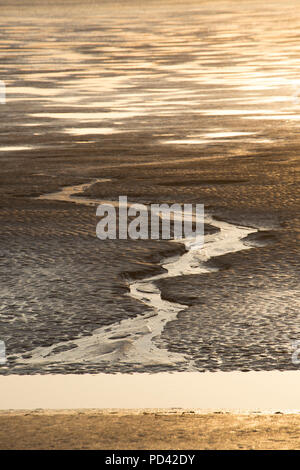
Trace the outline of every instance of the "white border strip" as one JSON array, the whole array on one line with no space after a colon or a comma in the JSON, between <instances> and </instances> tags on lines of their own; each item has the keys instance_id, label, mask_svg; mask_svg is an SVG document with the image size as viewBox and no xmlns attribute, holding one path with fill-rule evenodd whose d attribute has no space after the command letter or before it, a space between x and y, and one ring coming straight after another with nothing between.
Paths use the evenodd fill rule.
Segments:
<instances>
[{"instance_id":1,"label":"white border strip","mask_svg":"<svg viewBox=\"0 0 300 470\"><path fill-rule=\"evenodd\" d=\"M4 410L11 409L88 409L92 408L105 409L111 408L126 409L153 408L176 408L210 410L268 411L297 412L300 408L300 371L290 371L286 372L272 371L265 372L169 373L147 374L129 374L67 375L19 376L13 375L0 377L0 409Z\"/></svg>"}]
</instances>

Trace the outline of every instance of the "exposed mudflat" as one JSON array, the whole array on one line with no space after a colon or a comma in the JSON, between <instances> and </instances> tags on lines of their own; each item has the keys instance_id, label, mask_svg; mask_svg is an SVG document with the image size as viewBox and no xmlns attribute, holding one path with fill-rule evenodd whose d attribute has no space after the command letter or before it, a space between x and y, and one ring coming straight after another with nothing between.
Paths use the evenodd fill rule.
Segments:
<instances>
[{"instance_id":1,"label":"exposed mudflat","mask_svg":"<svg viewBox=\"0 0 300 470\"><path fill-rule=\"evenodd\" d=\"M197 370L291 370L300 367L292 363L293 342L300 339L299 314L299 251L300 229L299 206L299 45L300 9L271 0L263 12L259 3L242 1L239 8L230 0L213 5L190 0L186 6L172 1L172 15L166 5L150 4L138 13L134 2L128 2L124 8L112 7L109 2L94 5L92 15L75 2L71 12L62 7L54 9L41 2L36 9L19 4L17 25L14 9L7 4L1 20L0 46L7 53L2 61L0 78L7 85L7 100L0 117L0 196L0 310L0 340L5 341L8 361L0 370L1 374L161 371L184 370L189 363ZM171 356L185 357L184 363L155 363L83 360L32 362L32 352L38 348L60 348L53 354L75 354L78 341L90 340L98 329L115 328L121 322L153 314L153 305L130 295L130 280L138 281L165 273L164 260L187 252L183 244L166 241L119 240L99 241L95 232L97 220L93 200L118 200L119 195L127 195L130 202L204 203L213 220L254 229L243 241L246 250L214 256L206 263L208 271L160 278L153 281L163 301L184 305L184 309L165 322L155 341L156 348ZM78 184L91 205L74 202L41 197ZM37 18L38 27L32 23L32 15Z\"/></svg>"},{"instance_id":2,"label":"exposed mudflat","mask_svg":"<svg viewBox=\"0 0 300 470\"><path fill-rule=\"evenodd\" d=\"M188 360L186 355L178 353L172 353L164 347L156 347L158 342L165 327L171 320L176 320L178 313L189 307L182 302L178 303L163 299L157 282L162 279L167 280L174 277L210 273L220 268L210 266L210 262L216 257L250 248L249 243L244 245L244 240L251 235L257 234L257 230L231 224L209 218L206 214L206 221L202 234L195 234L180 241L185 245L186 252L164 259L160 264L162 273L152 276L146 275L142 280L134 280L134 275L127 274L127 278L129 289L128 295L144 304L150 309L149 313L133 318L116 322L113 326L96 329L89 338L81 338L69 341L57 342L49 347L40 347L32 349L25 354L16 355L13 359L17 367L24 367L24 364L33 365L71 364L75 362L105 363L108 367L116 365L130 366L139 369L156 366L160 367L173 366L190 371L196 370L192 359ZM41 200L59 201L87 205L97 205L103 201L82 196L82 193L95 183L93 183L61 188L58 192L38 196ZM105 180L96 180L96 183L105 183ZM116 201L107 201L118 206Z\"/></svg>"}]
</instances>

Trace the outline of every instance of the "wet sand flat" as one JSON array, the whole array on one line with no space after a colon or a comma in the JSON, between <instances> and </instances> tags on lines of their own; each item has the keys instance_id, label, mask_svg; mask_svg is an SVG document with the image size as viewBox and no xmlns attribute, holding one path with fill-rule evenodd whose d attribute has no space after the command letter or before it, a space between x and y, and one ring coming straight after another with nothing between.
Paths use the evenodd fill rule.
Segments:
<instances>
[{"instance_id":1,"label":"wet sand flat","mask_svg":"<svg viewBox=\"0 0 300 470\"><path fill-rule=\"evenodd\" d=\"M108 411L86 410L50 411L38 411L0 412L0 449L106 449L163 450L204 449L208 450L221 449L300 449L300 414L243 414L212 412L152 410L114 410Z\"/></svg>"},{"instance_id":2,"label":"wet sand flat","mask_svg":"<svg viewBox=\"0 0 300 470\"><path fill-rule=\"evenodd\" d=\"M151 372L181 370L181 366L155 362L147 366L126 363L126 352L111 364L86 360L28 364L37 348L57 348L58 354L76 349L76 342L89 337L99 328L114 328L120 321L134 319L154 312L147 304L129 296L129 279L142 279L161 273L164 259L184 253L184 244L150 240L112 240L101 243L96 237L95 206L40 198L68 186L84 185L83 195L91 200L115 200L124 193L132 203L203 203L207 212L216 219L257 230L258 234L244 241L249 249L214 257L209 261L210 273L179 276L156 280L164 301L188 306L166 324L154 343L156 347L187 358L197 371L270 370L297 370L300 366L292 362L295 341L299 340L299 199L299 37L300 17L299 0L283 9L280 1L268 2L267 15L258 2L214 2L189 1L187 6L173 1L171 14L168 3L150 2L142 11L134 1L124 2L122 8L112 7L109 2L94 2L91 11L74 0L70 14L70 1L58 8L41 3L35 8L18 3L19 23L15 22L15 11L8 2L1 20L0 45L4 53L0 78L7 86L7 102L1 105L0 185L0 267L1 295L0 340L5 342L8 362L0 368L0 374ZM22 357L24 365L16 363Z\"/></svg>"}]
</instances>

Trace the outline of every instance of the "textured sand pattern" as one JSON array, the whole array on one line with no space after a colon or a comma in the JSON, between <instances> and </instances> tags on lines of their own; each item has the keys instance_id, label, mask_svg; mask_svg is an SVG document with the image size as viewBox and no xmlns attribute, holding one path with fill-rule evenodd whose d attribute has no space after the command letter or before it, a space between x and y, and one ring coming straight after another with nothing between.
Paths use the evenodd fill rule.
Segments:
<instances>
[{"instance_id":1,"label":"textured sand pattern","mask_svg":"<svg viewBox=\"0 0 300 470\"><path fill-rule=\"evenodd\" d=\"M211 264L222 269L205 276L201 274L158 281L163 298L189 307L173 321L166 324L158 343L172 353L184 354L199 370L260 369L294 369L291 359L291 343L299 338L299 119L299 47L300 5L298 0L282 8L282 2L272 0L262 9L259 3L242 0L238 7L231 0L215 3L189 0L188 5L173 1L171 14L168 4L150 3L138 12L134 1L112 6L110 2L94 2L92 11L75 1L73 9L52 7L42 2L35 8L19 3L17 25L15 7L7 1L1 17L0 46L4 53L0 68L0 78L7 85L7 101L0 116L0 228L0 340L5 340L8 364L0 368L0 373L96 372L135 371L135 367L89 363L15 368L15 361L18 354L29 355L31 350L90 336L96 329L151 312L145 304L129 297L128 276L138 279L162 273L160 265L163 258L184 252L184 247L166 242L119 240L102 243L95 236L96 217L93 207L36 198L41 195L53 193L65 186L80 185L95 179L106 179L86 189L85 198L114 200L124 193L133 202L204 203L208 212L231 223L268 231L270 236L247 240L253 249L224 256ZM157 371L175 368L157 365L146 370Z\"/></svg>"}]
</instances>

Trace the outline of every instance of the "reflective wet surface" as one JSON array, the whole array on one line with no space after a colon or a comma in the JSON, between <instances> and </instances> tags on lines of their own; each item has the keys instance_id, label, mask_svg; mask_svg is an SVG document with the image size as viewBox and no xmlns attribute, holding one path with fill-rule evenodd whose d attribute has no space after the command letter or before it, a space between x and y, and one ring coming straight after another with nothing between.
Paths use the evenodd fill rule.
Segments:
<instances>
[{"instance_id":1,"label":"reflective wet surface","mask_svg":"<svg viewBox=\"0 0 300 470\"><path fill-rule=\"evenodd\" d=\"M258 237L246 240L252 249L213 257L209 272L156 280L164 301L188 307L166 323L155 342L167 353L186 357L199 371L222 370L291 370L300 367L292 362L293 344L299 337L299 230L300 2L269 1L264 5L257 1L184 2L109 2L83 3L69 0L64 5L42 2L25 5L20 0L10 6L8 1L1 6L0 31L0 78L6 85L6 104L0 105L1 257L0 271L1 289L0 340L5 341L8 361L0 370L2 374L109 372L151 372L185 370L182 366L159 364L90 362L83 357L73 362L29 366L31 351L64 343L70 356L75 341L88 340L98 328L116 328L118 323L154 313L152 307L129 295L128 278L139 280L163 274L163 259L184 254L182 245L164 241L116 240L101 243L95 236L96 221L94 202L116 200L125 193L131 202L204 203L208 213L229 223L258 230ZM75 186L80 187L89 203L80 205L48 195ZM16 367L16 358L24 358L24 365ZM82 196L75 194L74 202Z\"/></svg>"},{"instance_id":2,"label":"reflective wet surface","mask_svg":"<svg viewBox=\"0 0 300 470\"><path fill-rule=\"evenodd\" d=\"M195 145L207 144L250 147L263 144L278 137L272 123L264 125L261 121L280 121L281 131L285 133L296 125L299 118L300 95L299 62L299 30L300 18L298 1L290 2L282 8L282 2L269 2L262 10L260 2L241 2L237 7L236 2L197 2L189 1L186 8L175 2L150 2L139 8L135 2L94 3L85 8L78 2L68 2L58 8L41 4L39 8L19 6L17 25L13 8L6 5L1 23L1 49L3 56L0 68L1 79L6 83L8 111L14 109L17 114L9 125L12 131L18 121L23 141L30 137L22 125L36 124L45 145L51 133L58 134L56 140L63 142L65 132L77 136L88 134L94 135L121 132L155 132L168 129L176 133L176 139L165 139L171 145L189 143ZM246 130L253 137L244 141L240 139ZM213 142L205 138L207 131L214 132ZM7 128L2 141L11 139ZM153 134L153 145L162 139ZM197 131L199 139L189 137ZM229 142L223 140L222 136L232 137Z\"/></svg>"}]
</instances>

